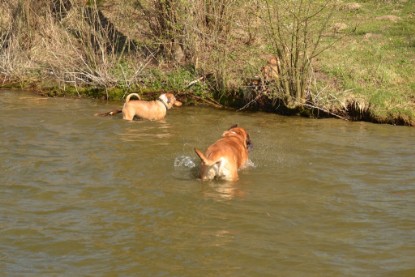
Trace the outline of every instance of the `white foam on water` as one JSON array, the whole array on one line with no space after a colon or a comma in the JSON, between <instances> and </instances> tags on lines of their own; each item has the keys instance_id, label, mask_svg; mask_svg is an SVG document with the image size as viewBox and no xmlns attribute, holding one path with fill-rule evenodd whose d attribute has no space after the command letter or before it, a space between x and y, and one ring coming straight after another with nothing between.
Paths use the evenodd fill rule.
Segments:
<instances>
[{"instance_id":1,"label":"white foam on water","mask_svg":"<svg viewBox=\"0 0 415 277\"><path fill-rule=\"evenodd\" d=\"M191 157L182 155L183 156L180 156L176 157L174 163L174 167L179 167L194 168L196 165L192 158Z\"/></svg>"},{"instance_id":2,"label":"white foam on water","mask_svg":"<svg viewBox=\"0 0 415 277\"><path fill-rule=\"evenodd\" d=\"M256 165L255 164L252 160L248 159L244 167L245 168L256 168Z\"/></svg>"}]
</instances>

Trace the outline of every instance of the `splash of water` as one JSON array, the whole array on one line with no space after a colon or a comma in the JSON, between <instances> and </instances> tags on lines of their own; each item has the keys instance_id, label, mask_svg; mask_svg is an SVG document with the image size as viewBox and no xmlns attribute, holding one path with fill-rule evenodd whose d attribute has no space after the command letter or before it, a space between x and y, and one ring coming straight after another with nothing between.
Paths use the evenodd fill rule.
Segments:
<instances>
[{"instance_id":1,"label":"splash of water","mask_svg":"<svg viewBox=\"0 0 415 277\"><path fill-rule=\"evenodd\" d=\"M248 159L244 167L245 168L256 168L256 166L252 160Z\"/></svg>"},{"instance_id":2,"label":"splash of water","mask_svg":"<svg viewBox=\"0 0 415 277\"><path fill-rule=\"evenodd\" d=\"M196 165L194 161L193 161L191 157L182 155L183 156L180 156L176 157L174 163L174 167L179 167L194 168Z\"/></svg>"}]
</instances>

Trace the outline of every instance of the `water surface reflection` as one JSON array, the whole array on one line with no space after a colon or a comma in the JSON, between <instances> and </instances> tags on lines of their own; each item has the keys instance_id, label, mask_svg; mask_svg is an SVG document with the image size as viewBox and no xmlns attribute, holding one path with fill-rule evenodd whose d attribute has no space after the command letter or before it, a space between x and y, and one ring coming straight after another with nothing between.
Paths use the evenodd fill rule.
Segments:
<instances>
[{"instance_id":1,"label":"water surface reflection","mask_svg":"<svg viewBox=\"0 0 415 277\"><path fill-rule=\"evenodd\" d=\"M0 268L7 276L34 275L112 275L135 276L377 276L413 276L415 272L415 172L412 161L415 156L414 128L332 120L312 120L259 113L239 113L199 107L184 107L171 110L164 122L124 121L119 117L94 117L95 113L114 109L118 104L90 100L42 98L26 93L2 91L0 97ZM194 146L204 149L221 135L224 129L237 122L249 131L254 147L250 157L252 165L240 172L240 180L235 184L223 182L202 182L197 179L198 160L193 151Z\"/></svg>"}]
</instances>

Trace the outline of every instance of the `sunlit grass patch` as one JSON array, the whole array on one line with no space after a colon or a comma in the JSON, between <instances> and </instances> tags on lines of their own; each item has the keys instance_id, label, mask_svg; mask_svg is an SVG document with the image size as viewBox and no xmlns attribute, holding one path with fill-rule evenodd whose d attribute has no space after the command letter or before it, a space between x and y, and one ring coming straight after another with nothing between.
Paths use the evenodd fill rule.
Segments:
<instances>
[{"instance_id":1,"label":"sunlit grass patch","mask_svg":"<svg viewBox=\"0 0 415 277\"><path fill-rule=\"evenodd\" d=\"M391 123L397 123L400 121L407 123L414 123L415 121L414 105L406 95L402 95L398 92L383 90L378 90L371 95L370 99L371 111L372 115L376 120L380 122Z\"/></svg>"},{"instance_id":2,"label":"sunlit grass patch","mask_svg":"<svg viewBox=\"0 0 415 277\"><path fill-rule=\"evenodd\" d=\"M319 69L331 78L336 80L337 88L336 99L344 99L339 102L347 102L347 98L353 99L357 97L368 103L371 115L377 120L388 123L394 116L408 122L414 122L414 106L415 92L413 79L415 78L415 28L415 1L407 1L358 1L360 6L356 9L346 9L339 16L338 21L343 21L350 27L345 33L345 37L322 55L319 61ZM355 2L345 0L345 5Z\"/></svg>"}]
</instances>

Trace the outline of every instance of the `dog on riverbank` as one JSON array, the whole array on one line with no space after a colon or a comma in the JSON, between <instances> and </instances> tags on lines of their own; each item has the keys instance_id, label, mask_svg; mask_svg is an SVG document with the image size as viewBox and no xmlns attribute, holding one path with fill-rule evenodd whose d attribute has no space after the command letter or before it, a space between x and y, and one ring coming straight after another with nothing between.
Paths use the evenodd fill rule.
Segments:
<instances>
[{"instance_id":1,"label":"dog on riverbank","mask_svg":"<svg viewBox=\"0 0 415 277\"><path fill-rule=\"evenodd\" d=\"M161 120L166 116L167 110L171 109L174 106L180 106L183 104L179 101L178 101L172 93L165 93L161 94L157 100L147 101L141 100L140 96L136 93L132 93L127 96L124 104L122 109L118 109L107 113L99 114L97 115L105 116L114 115L122 112L124 120L133 120L135 116L140 118L154 121L155 120ZM133 100L130 98L134 96L139 99Z\"/></svg>"},{"instance_id":2,"label":"dog on riverbank","mask_svg":"<svg viewBox=\"0 0 415 277\"><path fill-rule=\"evenodd\" d=\"M237 126L239 125L234 125L227 130L223 132L222 137L213 144L208 147L205 153L196 148L194 150L201 160L200 171L200 178L203 180L211 180L216 178L228 181L238 181L238 170L246 165L248 160L248 152L252 147L252 143L249 135L245 129Z\"/></svg>"}]
</instances>

